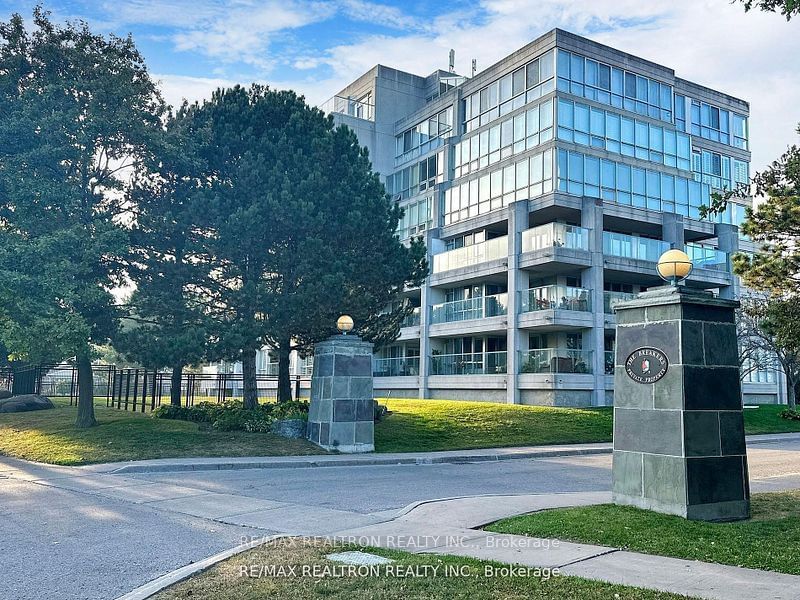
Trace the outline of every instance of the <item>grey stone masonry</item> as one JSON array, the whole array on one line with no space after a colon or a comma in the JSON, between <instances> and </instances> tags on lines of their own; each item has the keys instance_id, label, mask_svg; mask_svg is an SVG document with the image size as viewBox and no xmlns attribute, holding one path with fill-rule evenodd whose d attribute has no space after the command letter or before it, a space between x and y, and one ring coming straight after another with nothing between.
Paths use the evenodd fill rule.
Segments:
<instances>
[{"instance_id":1,"label":"grey stone masonry","mask_svg":"<svg viewBox=\"0 0 800 600\"><path fill-rule=\"evenodd\" d=\"M632 300L616 305L617 334L614 382L613 502L699 520L735 520L749 517L750 501L734 312L738 302L713 297L711 293L668 286L647 290ZM666 373L654 383L639 383L628 375L625 362L633 352L642 348L654 348L664 353L668 361Z\"/></svg>"},{"instance_id":2,"label":"grey stone masonry","mask_svg":"<svg viewBox=\"0 0 800 600\"><path fill-rule=\"evenodd\" d=\"M308 423L308 439L326 450L335 450L345 453L374 452L374 412L372 358L373 345L354 335L338 335L316 345L312 380L310 409Z\"/></svg>"}]
</instances>

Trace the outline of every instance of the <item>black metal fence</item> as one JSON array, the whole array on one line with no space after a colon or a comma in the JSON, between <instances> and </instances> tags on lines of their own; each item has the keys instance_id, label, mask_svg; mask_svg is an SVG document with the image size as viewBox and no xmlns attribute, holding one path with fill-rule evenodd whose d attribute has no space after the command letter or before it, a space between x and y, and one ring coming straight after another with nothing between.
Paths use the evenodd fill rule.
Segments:
<instances>
[{"instance_id":1,"label":"black metal fence","mask_svg":"<svg viewBox=\"0 0 800 600\"><path fill-rule=\"evenodd\" d=\"M121 369L114 366L96 365L93 369L94 393L95 401L104 398L108 407L142 412L151 411L163 403L170 403L172 391L172 373L140 369ZM34 393L52 397L69 398L70 405L77 404L78 395L77 370L73 365L47 365L0 369L0 389L9 389L14 395ZM190 406L202 401L219 402L243 397L243 376L239 374L211 374L183 373L180 383L181 405ZM277 396L277 375L256 375L259 401L275 400ZM294 399L310 397L310 376L294 375L292 391Z\"/></svg>"}]
</instances>

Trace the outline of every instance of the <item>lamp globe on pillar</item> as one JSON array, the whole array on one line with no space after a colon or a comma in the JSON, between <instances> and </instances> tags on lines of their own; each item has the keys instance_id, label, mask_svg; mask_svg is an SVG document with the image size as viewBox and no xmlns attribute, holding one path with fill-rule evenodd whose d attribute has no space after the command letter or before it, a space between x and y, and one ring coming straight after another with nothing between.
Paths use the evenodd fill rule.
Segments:
<instances>
[{"instance_id":1,"label":"lamp globe on pillar","mask_svg":"<svg viewBox=\"0 0 800 600\"><path fill-rule=\"evenodd\" d=\"M337 323L337 329L345 335L352 330L354 326L354 322L352 318L348 315L343 315L338 318Z\"/></svg>"},{"instance_id":2,"label":"lamp globe on pillar","mask_svg":"<svg viewBox=\"0 0 800 600\"><path fill-rule=\"evenodd\" d=\"M657 263L657 272L662 279L674 286L688 277L692 271L693 267L693 263L687 254L680 250L676 249L670 249L662 254Z\"/></svg>"}]
</instances>

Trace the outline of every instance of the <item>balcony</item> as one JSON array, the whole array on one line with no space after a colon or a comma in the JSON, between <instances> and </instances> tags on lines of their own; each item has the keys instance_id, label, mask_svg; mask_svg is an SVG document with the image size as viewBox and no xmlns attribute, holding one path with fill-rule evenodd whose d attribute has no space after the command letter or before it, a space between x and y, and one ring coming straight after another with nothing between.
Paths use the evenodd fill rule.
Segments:
<instances>
[{"instance_id":1,"label":"balcony","mask_svg":"<svg viewBox=\"0 0 800 600\"><path fill-rule=\"evenodd\" d=\"M670 248L670 244L664 241L605 231L603 233L603 251L604 255L639 260L657 262L659 258L664 252Z\"/></svg>"},{"instance_id":2,"label":"balcony","mask_svg":"<svg viewBox=\"0 0 800 600\"><path fill-rule=\"evenodd\" d=\"M498 316L507 315L507 292L495 295L476 297L464 300L453 301L434 305L432 311L431 323L435 324L455 322Z\"/></svg>"},{"instance_id":3,"label":"balcony","mask_svg":"<svg viewBox=\"0 0 800 600\"><path fill-rule=\"evenodd\" d=\"M367 102L357 100L353 98L338 96L333 97L321 104L320 109L329 114L334 113L347 115L353 117L371 121L374 121L374 105Z\"/></svg>"},{"instance_id":4,"label":"balcony","mask_svg":"<svg viewBox=\"0 0 800 600\"><path fill-rule=\"evenodd\" d=\"M373 359L373 377L396 377L415 376L419 375L420 359L417 355L417 357L376 358Z\"/></svg>"},{"instance_id":5,"label":"balcony","mask_svg":"<svg viewBox=\"0 0 800 600\"><path fill-rule=\"evenodd\" d=\"M550 223L522 231L522 252L528 252L550 248L565 248L588 251L589 247L589 231L585 228L557 223Z\"/></svg>"},{"instance_id":6,"label":"balcony","mask_svg":"<svg viewBox=\"0 0 800 600\"><path fill-rule=\"evenodd\" d=\"M412 312L412 313L406 316L401 323L401 328L410 327L418 327L420 324L421 307L415 307Z\"/></svg>"},{"instance_id":7,"label":"balcony","mask_svg":"<svg viewBox=\"0 0 800 600\"><path fill-rule=\"evenodd\" d=\"M711 269L725 272L729 271L729 265L728 254L715 248L693 243L685 243L685 251L694 264L694 268Z\"/></svg>"},{"instance_id":8,"label":"balcony","mask_svg":"<svg viewBox=\"0 0 800 600\"><path fill-rule=\"evenodd\" d=\"M531 350L520 353L520 373L528 373L589 374L593 373L592 362L593 351L589 350L576 350L557 348Z\"/></svg>"},{"instance_id":9,"label":"balcony","mask_svg":"<svg viewBox=\"0 0 800 600\"><path fill-rule=\"evenodd\" d=\"M502 236L487 241L433 255L433 273L439 273L455 269L472 266L508 257L508 236Z\"/></svg>"},{"instance_id":10,"label":"balcony","mask_svg":"<svg viewBox=\"0 0 800 600\"><path fill-rule=\"evenodd\" d=\"M555 285L549 285L530 289L522 293L521 312L531 312L545 310L563 310L587 312L591 312L591 293L589 289Z\"/></svg>"},{"instance_id":11,"label":"balcony","mask_svg":"<svg viewBox=\"0 0 800 600\"><path fill-rule=\"evenodd\" d=\"M606 375L614 375L615 359L615 351L604 351L604 370Z\"/></svg>"},{"instance_id":12,"label":"balcony","mask_svg":"<svg viewBox=\"0 0 800 600\"><path fill-rule=\"evenodd\" d=\"M431 375L494 375L507 373L507 351L496 351L494 352L470 353L434 355L430 357Z\"/></svg>"},{"instance_id":13,"label":"balcony","mask_svg":"<svg viewBox=\"0 0 800 600\"><path fill-rule=\"evenodd\" d=\"M603 295L604 305L604 312L607 314L614 314L614 308L617 303L633 299L638 295L634 293L618 292L610 291L604 291Z\"/></svg>"}]
</instances>

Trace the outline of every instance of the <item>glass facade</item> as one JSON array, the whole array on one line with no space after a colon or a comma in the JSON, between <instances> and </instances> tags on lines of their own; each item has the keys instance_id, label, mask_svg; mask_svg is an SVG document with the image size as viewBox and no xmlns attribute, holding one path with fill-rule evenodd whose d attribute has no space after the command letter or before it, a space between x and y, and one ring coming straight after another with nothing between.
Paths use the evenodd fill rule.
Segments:
<instances>
[{"instance_id":1,"label":"glass facade","mask_svg":"<svg viewBox=\"0 0 800 600\"><path fill-rule=\"evenodd\" d=\"M444 136L451 133L453 129L453 107L451 106L444 110L427 118L400 134L396 135L395 150L395 165L400 164L426 153L442 145Z\"/></svg>"},{"instance_id":2,"label":"glass facade","mask_svg":"<svg viewBox=\"0 0 800 600\"><path fill-rule=\"evenodd\" d=\"M404 212L403 216L398 224L397 233L400 240L406 240L413 236L420 234L431 226L432 220L432 213L435 196L428 196L421 199L410 202L403 206Z\"/></svg>"},{"instance_id":3,"label":"glass facade","mask_svg":"<svg viewBox=\"0 0 800 600\"><path fill-rule=\"evenodd\" d=\"M546 150L492 171L478 177L454 185L445 192L443 216L446 225L501 208L517 200L537 197L553 190L553 150Z\"/></svg>"},{"instance_id":4,"label":"glass facade","mask_svg":"<svg viewBox=\"0 0 800 600\"><path fill-rule=\"evenodd\" d=\"M649 161L685 170L690 170L691 146L689 136L669 128L651 124L643 121L569 100L560 98L558 102L558 139L608 151L617 154Z\"/></svg>"},{"instance_id":5,"label":"glass facade","mask_svg":"<svg viewBox=\"0 0 800 600\"><path fill-rule=\"evenodd\" d=\"M699 219L699 206L709 203L710 187L692 179L654 170L637 167L576 152L559 149L557 165L558 190L574 195L600 198L622 204L680 214Z\"/></svg>"},{"instance_id":6,"label":"glass facade","mask_svg":"<svg viewBox=\"0 0 800 600\"><path fill-rule=\"evenodd\" d=\"M664 121L672 123L672 86L574 53L559 49L557 58L558 90Z\"/></svg>"},{"instance_id":7,"label":"glass facade","mask_svg":"<svg viewBox=\"0 0 800 600\"><path fill-rule=\"evenodd\" d=\"M548 100L468 138L455 145L454 152L454 177L457 178L496 163L515 154L523 152L553 139L553 100Z\"/></svg>"},{"instance_id":8,"label":"glass facade","mask_svg":"<svg viewBox=\"0 0 800 600\"><path fill-rule=\"evenodd\" d=\"M437 153L387 176L386 181L387 192L398 199L408 198L430 189L436 184L444 181L445 175L445 164L442 151Z\"/></svg>"},{"instance_id":9,"label":"glass facade","mask_svg":"<svg viewBox=\"0 0 800 600\"><path fill-rule=\"evenodd\" d=\"M554 51L551 50L531 62L496 80L480 90L466 97L463 102L465 127L466 134L553 91L555 87L554 80Z\"/></svg>"}]
</instances>

